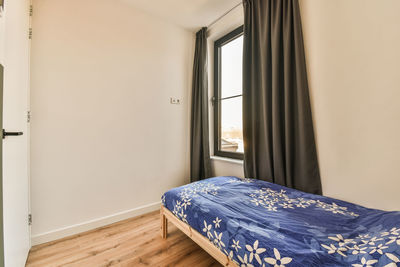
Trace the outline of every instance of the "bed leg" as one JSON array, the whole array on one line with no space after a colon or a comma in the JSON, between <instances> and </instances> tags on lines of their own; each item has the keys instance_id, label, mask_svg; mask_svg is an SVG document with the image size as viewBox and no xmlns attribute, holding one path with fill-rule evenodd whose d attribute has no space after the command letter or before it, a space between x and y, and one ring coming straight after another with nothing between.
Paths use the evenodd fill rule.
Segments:
<instances>
[{"instance_id":1,"label":"bed leg","mask_svg":"<svg viewBox=\"0 0 400 267\"><path fill-rule=\"evenodd\" d=\"M162 207L160 212L161 222L161 235L163 239L166 239L167 238L168 226L168 221L164 213L163 214L163 209Z\"/></svg>"}]
</instances>

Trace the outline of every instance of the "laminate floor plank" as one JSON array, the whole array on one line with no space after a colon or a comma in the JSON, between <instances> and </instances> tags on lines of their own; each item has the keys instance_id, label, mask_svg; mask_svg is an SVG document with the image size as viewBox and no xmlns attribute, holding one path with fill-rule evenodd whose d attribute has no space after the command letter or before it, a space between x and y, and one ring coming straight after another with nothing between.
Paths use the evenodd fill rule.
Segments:
<instances>
[{"instance_id":1,"label":"laminate floor plank","mask_svg":"<svg viewBox=\"0 0 400 267\"><path fill-rule=\"evenodd\" d=\"M103 267L158 266L204 267L209 266L216 267L221 265L189 238L173 225L169 223L168 239L162 240L160 233L160 216L158 211L154 212L99 228L91 231L32 247L26 265L28 267L54 266L73 267Z\"/></svg>"}]
</instances>

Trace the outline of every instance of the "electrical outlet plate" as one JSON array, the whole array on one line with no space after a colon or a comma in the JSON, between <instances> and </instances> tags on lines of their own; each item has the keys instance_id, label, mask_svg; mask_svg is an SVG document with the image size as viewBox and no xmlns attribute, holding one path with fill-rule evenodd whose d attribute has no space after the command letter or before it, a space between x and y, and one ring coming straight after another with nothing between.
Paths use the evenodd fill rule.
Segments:
<instances>
[{"instance_id":1,"label":"electrical outlet plate","mask_svg":"<svg viewBox=\"0 0 400 267\"><path fill-rule=\"evenodd\" d=\"M182 101L178 98L174 98L172 97L170 98L170 102L171 104L175 104L179 105L181 102Z\"/></svg>"}]
</instances>

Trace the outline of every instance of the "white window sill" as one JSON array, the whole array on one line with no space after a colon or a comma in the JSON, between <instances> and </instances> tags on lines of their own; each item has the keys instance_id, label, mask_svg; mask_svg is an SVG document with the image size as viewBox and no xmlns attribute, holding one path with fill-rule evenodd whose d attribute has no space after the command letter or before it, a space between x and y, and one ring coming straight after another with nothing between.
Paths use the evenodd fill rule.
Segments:
<instances>
[{"instance_id":1,"label":"white window sill","mask_svg":"<svg viewBox=\"0 0 400 267\"><path fill-rule=\"evenodd\" d=\"M210 156L211 160L226 162L231 163L242 165L243 165L243 160L238 159L234 159L225 157L214 156Z\"/></svg>"}]
</instances>

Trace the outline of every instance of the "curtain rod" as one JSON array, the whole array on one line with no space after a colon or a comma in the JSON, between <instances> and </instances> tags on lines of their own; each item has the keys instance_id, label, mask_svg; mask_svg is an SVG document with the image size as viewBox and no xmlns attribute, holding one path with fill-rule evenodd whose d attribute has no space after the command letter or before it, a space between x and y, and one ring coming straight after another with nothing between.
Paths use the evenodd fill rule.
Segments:
<instances>
[{"instance_id":1,"label":"curtain rod","mask_svg":"<svg viewBox=\"0 0 400 267\"><path fill-rule=\"evenodd\" d=\"M209 28L219 21L221 19L224 17L240 5L243 3L241 2L240 2L233 7L227 11L222 15L208 25L207 28Z\"/></svg>"}]
</instances>

